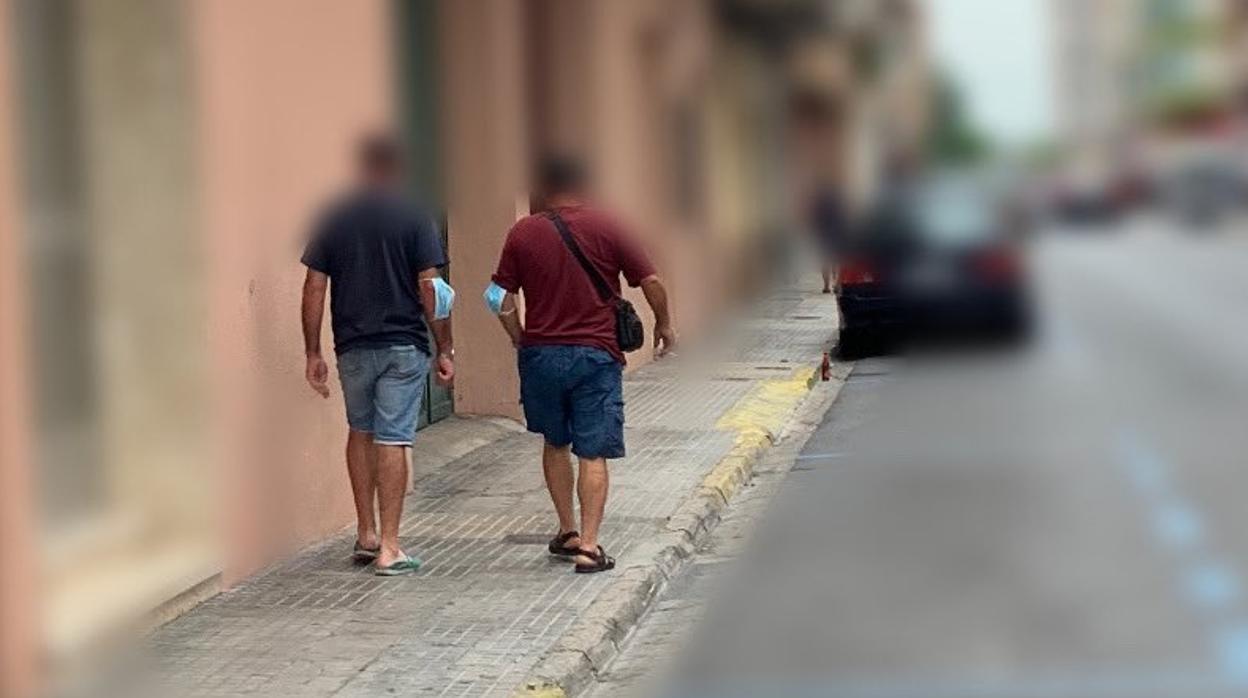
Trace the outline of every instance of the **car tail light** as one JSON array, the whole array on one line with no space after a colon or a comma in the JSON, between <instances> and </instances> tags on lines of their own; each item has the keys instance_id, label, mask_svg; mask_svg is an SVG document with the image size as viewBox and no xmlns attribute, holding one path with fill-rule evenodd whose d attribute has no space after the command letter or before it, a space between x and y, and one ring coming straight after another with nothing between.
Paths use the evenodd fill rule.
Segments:
<instances>
[{"instance_id":1,"label":"car tail light","mask_svg":"<svg viewBox=\"0 0 1248 698\"><path fill-rule=\"evenodd\" d=\"M975 271L980 278L991 280L1008 280L1017 278L1022 270L1022 266L1017 251L1008 249L995 249L984 252L975 257L973 264Z\"/></svg>"},{"instance_id":2,"label":"car tail light","mask_svg":"<svg viewBox=\"0 0 1248 698\"><path fill-rule=\"evenodd\" d=\"M875 266L863 260L846 260L839 265L837 279L840 285L857 285L874 283L879 279Z\"/></svg>"}]
</instances>

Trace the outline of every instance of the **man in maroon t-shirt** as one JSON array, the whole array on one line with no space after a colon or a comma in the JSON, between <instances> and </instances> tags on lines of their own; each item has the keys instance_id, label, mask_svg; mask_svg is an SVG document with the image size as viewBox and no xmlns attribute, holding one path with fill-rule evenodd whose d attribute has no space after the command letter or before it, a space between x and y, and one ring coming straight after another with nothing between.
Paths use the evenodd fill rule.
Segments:
<instances>
[{"instance_id":1,"label":"man in maroon t-shirt","mask_svg":"<svg viewBox=\"0 0 1248 698\"><path fill-rule=\"evenodd\" d=\"M592 573L613 569L614 562L597 542L608 488L607 459L624 457L622 375L625 358L617 343L615 305L599 295L592 280L563 240L553 218L561 219L579 248L617 297L620 293L620 274L634 287L640 286L655 315L654 345L660 358L674 348L676 337L670 321L666 291L647 255L613 217L585 202L585 175L578 162L554 157L544 162L539 175L546 211L518 221L507 236L491 288L503 295L496 311L518 351L522 401L528 429L545 437L542 459L545 479L559 519L559 532L548 548L553 555L575 559L577 573ZM581 505L581 528L577 531L573 513L574 482ZM516 313L515 294L524 292L525 322L523 327ZM570 454L579 458L579 475L574 481Z\"/></svg>"}]
</instances>

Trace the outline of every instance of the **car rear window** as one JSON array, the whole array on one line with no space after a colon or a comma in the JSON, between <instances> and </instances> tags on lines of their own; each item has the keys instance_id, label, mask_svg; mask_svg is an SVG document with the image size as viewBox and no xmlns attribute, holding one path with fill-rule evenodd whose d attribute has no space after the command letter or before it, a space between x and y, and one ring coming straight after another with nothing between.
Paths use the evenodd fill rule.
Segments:
<instances>
[{"instance_id":1,"label":"car rear window","mask_svg":"<svg viewBox=\"0 0 1248 698\"><path fill-rule=\"evenodd\" d=\"M962 244L982 241L993 234L995 227L995 218L992 206L984 195L963 187L941 187L922 192L917 198L914 217L921 234L930 241L945 244Z\"/></svg>"}]
</instances>

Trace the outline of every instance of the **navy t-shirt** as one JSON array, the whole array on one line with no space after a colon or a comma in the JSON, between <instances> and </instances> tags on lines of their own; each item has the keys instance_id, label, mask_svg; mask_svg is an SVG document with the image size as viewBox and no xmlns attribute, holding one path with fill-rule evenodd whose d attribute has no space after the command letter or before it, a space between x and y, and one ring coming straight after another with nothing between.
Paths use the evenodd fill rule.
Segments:
<instances>
[{"instance_id":1,"label":"navy t-shirt","mask_svg":"<svg viewBox=\"0 0 1248 698\"><path fill-rule=\"evenodd\" d=\"M417 274L424 270L445 266L446 260L438 229L431 218L393 193L378 191L361 191L347 197L324 213L315 226L302 258L302 264L329 275L333 334L337 355L358 347L383 348L393 346L412 345L430 354L428 330L425 324Z\"/></svg>"}]
</instances>

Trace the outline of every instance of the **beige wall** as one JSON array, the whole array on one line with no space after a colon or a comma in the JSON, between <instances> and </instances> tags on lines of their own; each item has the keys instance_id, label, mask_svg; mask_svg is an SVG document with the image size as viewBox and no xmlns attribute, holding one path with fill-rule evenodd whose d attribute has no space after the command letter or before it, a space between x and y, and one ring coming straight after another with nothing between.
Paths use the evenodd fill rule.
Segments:
<instances>
[{"instance_id":1,"label":"beige wall","mask_svg":"<svg viewBox=\"0 0 1248 698\"><path fill-rule=\"evenodd\" d=\"M506 0L459 0L439 5L443 130L450 260L456 286L462 295L455 312L454 328L458 368L454 393L456 411L462 414L494 414L518 416L518 387L513 350L494 317L488 313L479 296L488 284L506 233L517 218L528 213L527 165L527 120L525 84L524 4Z\"/></svg>"},{"instance_id":2,"label":"beige wall","mask_svg":"<svg viewBox=\"0 0 1248 698\"><path fill-rule=\"evenodd\" d=\"M14 70L11 37L11 1L0 0L0 533L0 618L5 619L0 624L0 696L24 696L31 692L34 675L34 646L33 587L30 573L34 566L31 478L32 474L28 426L25 346L21 340L26 335L22 244L19 208L18 157L15 134L17 114L9 107L15 104Z\"/></svg>"},{"instance_id":3,"label":"beige wall","mask_svg":"<svg viewBox=\"0 0 1248 698\"><path fill-rule=\"evenodd\" d=\"M717 58L712 75L709 121L709 134L711 139L709 172L712 226L714 244L709 246L717 256L717 269L740 269L745 266L750 251L749 242L766 220L758 196L764 185L764 173L758 165L763 161L758 134L758 114L768 76L758 64L757 48L740 40L724 39L716 46ZM717 280L725 288L739 287L739 279L728 276Z\"/></svg>"},{"instance_id":4,"label":"beige wall","mask_svg":"<svg viewBox=\"0 0 1248 698\"><path fill-rule=\"evenodd\" d=\"M74 5L79 58L83 169L90 225L93 313L99 321L97 367L104 398L99 466L108 474L108 513L128 519L117 529L145 542L148 557L134 561L144 584L167 572L172 586L145 602L157 604L220 569L232 581L305 542L321 538L351 521L352 507L341 454L345 430L340 394L321 402L305 386L297 304L303 270L297 262L309 218L346 180L351 148L361 131L388 123L392 112L388 1L278 0L258 4L241 0L128 0ZM0 0L0 346L0 616L0 695L25 695L35 677L35 658L59 640L55 608L93 600L98 609L122 604L92 575L85 589L49 590L51 614L40 627L33 595L35 474L29 408L28 309L18 152L11 0ZM207 547L215 557L184 578L157 564L150 529L179 544L219 527L225 538ZM216 522L186 515L196 501ZM109 572L108 584L124 584L125 577Z\"/></svg>"},{"instance_id":5,"label":"beige wall","mask_svg":"<svg viewBox=\"0 0 1248 698\"><path fill-rule=\"evenodd\" d=\"M507 230L528 208L530 192L526 176L533 157L545 149L573 150L588 158L604 201L625 214L650 250L672 290L678 328L688 331L707 315L707 239L696 236L700 221L677 220L671 209L670 108L677 98L697 99L706 46L704 3L689 2L676 9L659 1L553 0L519 3L506 0L461 0L440 5L441 19L444 134L451 262L456 285L468 299L457 307L455 334L460 369L455 383L456 410L461 413L519 416L514 354L497 324L477 298L488 282ZM650 324L649 311L638 290L627 294ZM651 352L643 350L629 356L630 369L647 363Z\"/></svg>"},{"instance_id":6,"label":"beige wall","mask_svg":"<svg viewBox=\"0 0 1248 698\"><path fill-rule=\"evenodd\" d=\"M231 583L300 544L319 539L352 521L350 494L341 454L346 430L339 390L323 402L305 386L298 309L303 269L297 262L310 218L349 179L350 149L361 131L389 123L395 107L388 0L181 0L125 0L132 9L156 1L163 12L122 16L88 4L83 16L100 41L87 47L88 167L93 170L92 218L100 223L101 298L113 309L140 309L110 320L121 325L106 385L143 384L108 419L112 448L125 462L179 461L189 477L169 479L170 487L217 484L225 582ZM670 283L678 326L687 333L713 313L717 291L732 279L711 275L740 263L759 214L740 203L751 198L751 151L727 151L750 133L749 108L725 74L710 84L707 3L689 1L676 10L663 2L460 0L439 4L441 102L451 262L460 297L455 326L460 372L454 392L457 412L519 416L514 352L478 297L488 281L507 230L528 209L530 156L542 145L572 145L587 152L609 202L626 211ZM0 366L6 394L21 389L22 363L15 355L21 310L10 113L0 109L0 302L4 304ZM671 109L691 99L704 130L706 211L681 216L673 208ZM32 498L23 494L26 435L22 415L0 412L3 461L0 514L22 522ZM198 420L190 448L144 448L143 425L161 425L162 437ZM126 97L137 75L159 87L143 106ZM0 540L5 589L22 549ZM142 343L165 347L153 373ZM0 94L8 89L8 56L0 53ZM188 74L145 73L152 66L179 66ZM533 73L534 48L552 49ZM645 349L629 357L633 368L649 360ZM146 206L150 191L174 194ZM22 625L6 621L3 638ZM628 292L645 313L640 293Z\"/></svg>"},{"instance_id":7,"label":"beige wall","mask_svg":"<svg viewBox=\"0 0 1248 698\"><path fill-rule=\"evenodd\" d=\"M388 4L385 0L271 0L261 3L244 0L196 0L191 6L194 31L201 221L207 262L213 374L212 400L219 460L229 471L227 507L229 578L237 578L298 543L315 540L351 521L353 512L342 454L346 430L340 392L335 384L330 401L316 399L303 381L303 352L297 314L303 269L297 262L309 218L347 178L351 146L363 130L390 122L392 101ZM327 330L324 350L331 347Z\"/></svg>"},{"instance_id":8,"label":"beige wall","mask_svg":"<svg viewBox=\"0 0 1248 698\"><path fill-rule=\"evenodd\" d=\"M228 585L302 543L317 540L351 522L353 513L342 455L346 429L339 390L323 402L305 386L298 309L303 269L297 262L310 218L349 178L350 148L362 131L390 123L395 108L388 0L179 0L126 0L125 5L84 3L86 148L102 307L106 338L104 383L121 401L105 420L109 452L129 466L181 464L163 481L145 483L123 466L118 487L149 501L164 491L174 503L186 482L211 494L222 535L219 566ZM606 0L458 0L439 4L441 103L451 262L460 297L455 326L460 372L454 392L457 412L519 416L514 352L480 300L509 226L528 211L530 157L543 145L570 145L586 152L610 203L626 211L669 281L679 328L687 332L711 315L724 261L742 256L740 246L757 216L732 207L749 198L749 152L716 156L717 144L749 132L749 123L716 124L743 114L696 112L705 130L707 209L723 204L727 216L679 215L673 209L671 109L682 100L710 103L707 3L617 2ZM22 396L21 253L18 247L13 113L0 108L0 380L5 390L0 417L0 512L7 537L29 523L27 435ZM28 600L12 598L14 570L29 569L20 538L1 541L4 682L21 676L7 664L21 655L8 648ZM0 104L12 104L8 54L0 51ZM727 205L712 190L724 167L736 172ZM8 31L8 0L0 0L0 35ZM536 75L532 66L535 49L549 49ZM633 368L649 360L644 350L629 357ZM162 347L155 361L144 345ZM629 292L646 314L639 292Z\"/></svg>"},{"instance_id":9,"label":"beige wall","mask_svg":"<svg viewBox=\"0 0 1248 698\"><path fill-rule=\"evenodd\" d=\"M210 507L211 462L205 457L203 401L186 397L202 395L206 385L204 277L195 217L189 69L183 3L164 0L115 0L109 3L81 3L75 10L80 90L82 161L95 353L94 361L98 400L99 449L93 456L105 476L107 517L143 539L142 544L118 547L145 551L185 549L204 532Z\"/></svg>"}]
</instances>

